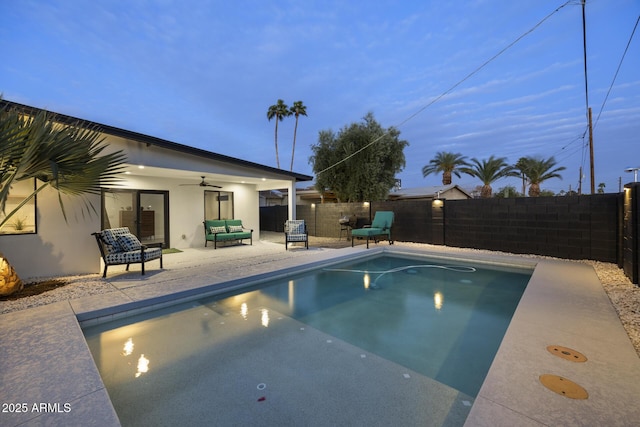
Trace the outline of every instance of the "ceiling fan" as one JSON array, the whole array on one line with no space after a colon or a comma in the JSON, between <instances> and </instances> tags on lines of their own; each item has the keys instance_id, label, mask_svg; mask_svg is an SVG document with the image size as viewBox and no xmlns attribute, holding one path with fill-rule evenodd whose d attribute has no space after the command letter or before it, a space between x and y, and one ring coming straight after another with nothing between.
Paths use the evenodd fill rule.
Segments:
<instances>
[{"instance_id":1,"label":"ceiling fan","mask_svg":"<svg viewBox=\"0 0 640 427\"><path fill-rule=\"evenodd\" d=\"M206 187L221 188L223 187L207 183L205 180L205 176L201 176L202 180L200 183L196 184L179 184L182 186L197 185L201 187Z\"/></svg>"}]
</instances>

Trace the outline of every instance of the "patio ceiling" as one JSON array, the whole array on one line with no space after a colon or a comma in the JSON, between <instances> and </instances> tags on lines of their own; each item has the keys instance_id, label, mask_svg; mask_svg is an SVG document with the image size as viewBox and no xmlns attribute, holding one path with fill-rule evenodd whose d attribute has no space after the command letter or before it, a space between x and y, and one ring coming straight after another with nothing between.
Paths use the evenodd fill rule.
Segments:
<instances>
[{"instance_id":1,"label":"patio ceiling","mask_svg":"<svg viewBox=\"0 0 640 427\"><path fill-rule=\"evenodd\" d=\"M146 166L142 169L139 165L127 164L125 168L125 172L126 176L136 176L152 178L154 177L166 179L175 180L177 184L191 184L195 185L199 184L204 176L207 183L223 187L229 184L244 184L255 185L258 191L269 190L273 190L286 188L290 185L291 181L282 177L278 177L271 173L260 174L257 170L256 173L236 174L229 174L217 173L204 170L193 171L158 167Z\"/></svg>"}]
</instances>

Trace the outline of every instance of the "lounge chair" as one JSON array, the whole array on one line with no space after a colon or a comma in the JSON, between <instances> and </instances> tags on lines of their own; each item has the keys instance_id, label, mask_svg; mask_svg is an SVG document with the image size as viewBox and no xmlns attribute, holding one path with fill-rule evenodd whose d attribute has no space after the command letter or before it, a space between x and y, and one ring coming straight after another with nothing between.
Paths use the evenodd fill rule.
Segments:
<instances>
[{"instance_id":1,"label":"lounge chair","mask_svg":"<svg viewBox=\"0 0 640 427\"><path fill-rule=\"evenodd\" d=\"M391 237L391 229L394 219L394 212L390 211L376 211L373 222L370 226L358 229L352 229L351 234L352 248L354 244L355 237L366 237L367 250L369 247L369 239L373 238L376 245L380 236L387 236L390 245L394 243Z\"/></svg>"},{"instance_id":2,"label":"lounge chair","mask_svg":"<svg viewBox=\"0 0 640 427\"><path fill-rule=\"evenodd\" d=\"M287 220L284 225L285 239L285 251L289 242L304 242L307 250L308 248L308 234L304 220Z\"/></svg>"},{"instance_id":3,"label":"lounge chair","mask_svg":"<svg viewBox=\"0 0 640 427\"><path fill-rule=\"evenodd\" d=\"M145 275L145 263L155 259L159 259L161 270L163 267L161 243L146 245L142 245L139 241L136 236L131 233L127 227L107 229L91 234L95 236L104 264L103 278L106 278L107 268L111 265L121 265L126 264L126 269L128 272L130 264L138 263L141 264L141 274Z\"/></svg>"}]
</instances>

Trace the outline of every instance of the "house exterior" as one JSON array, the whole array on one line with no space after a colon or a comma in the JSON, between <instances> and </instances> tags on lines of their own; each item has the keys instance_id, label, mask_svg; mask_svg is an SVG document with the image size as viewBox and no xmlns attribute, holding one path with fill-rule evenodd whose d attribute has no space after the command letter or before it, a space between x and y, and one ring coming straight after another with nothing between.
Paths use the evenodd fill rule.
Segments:
<instances>
[{"instance_id":1,"label":"house exterior","mask_svg":"<svg viewBox=\"0 0 640 427\"><path fill-rule=\"evenodd\" d=\"M0 233L0 250L23 279L64 275L93 273L100 272L100 255L92 233L105 228L127 226L144 242L162 243L164 247L184 248L205 246L203 219L241 219L244 226L259 234L259 192L287 188L289 200L295 201L296 182L311 181L311 176L270 167L142 134L65 115L53 113L56 121L65 124L79 123L100 131L108 147L105 152L123 151L128 159L121 183L117 187L103 188L102 196L92 195L85 198L96 208L97 213L87 209L84 201L77 198L64 199L67 221L63 217L58 200L58 193L49 188L39 193L31 211L24 214L28 221L26 233L3 229ZM36 114L39 109L7 101L0 101L28 115ZM22 194L9 193L17 199L28 192L28 188L36 184L22 182ZM295 203L289 202L288 218L295 218Z\"/></svg>"},{"instance_id":2,"label":"house exterior","mask_svg":"<svg viewBox=\"0 0 640 427\"><path fill-rule=\"evenodd\" d=\"M444 185L420 187L401 189L393 191L389 194L387 199L391 201L396 200L432 200L436 199L451 200L471 199L473 196L455 184L450 184L448 185Z\"/></svg>"},{"instance_id":3,"label":"house exterior","mask_svg":"<svg viewBox=\"0 0 640 427\"><path fill-rule=\"evenodd\" d=\"M446 185L419 187L394 190L389 193L386 200L392 201L397 200L426 200L443 199L452 200L469 199L474 197L458 186L454 184ZM310 205L324 203L337 203L337 198L333 192L328 191L321 195L314 187L296 189L296 205ZM261 199L261 206L273 206L288 205L287 189L275 192L262 192Z\"/></svg>"}]
</instances>

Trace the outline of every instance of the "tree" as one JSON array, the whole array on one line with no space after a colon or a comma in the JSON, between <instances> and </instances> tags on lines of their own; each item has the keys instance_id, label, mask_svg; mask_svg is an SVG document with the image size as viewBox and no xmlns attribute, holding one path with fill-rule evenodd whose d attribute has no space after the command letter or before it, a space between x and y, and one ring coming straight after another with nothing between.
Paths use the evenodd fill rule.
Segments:
<instances>
[{"instance_id":1,"label":"tree","mask_svg":"<svg viewBox=\"0 0 640 427\"><path fill-rule=\"evenodd\" d=\"M507 186L500 188L497 193L493 194L497 198L509 198L520 197L524 195L520 193L519 193L516 188L516 187L511 185L507 185Z\"/></svg>"},{"instance_id":2,"label":"tree","mask_svg":"<svg viewBox=\"0 0 640 427\"><path fill-rule=\"evenodd\" d=\"M270 122L275 117L275 146L276 160L277 168L280 168L279 160L278 147L278 122L282 121L286 117L290 116L291 113L288 107L282 99L278 99L276 104L270 106L267 112L267 117Z\"/></svg>"},{"instance_id":3,"label":"tree","mask_svg":"<svg viewBox=\"0 0 640 427\"><path fill-rule=\"evenodd\" d=\"M302 101L296 101L290 109L289 112L295 116L295 123L293 141L291 162L290 171L293 171L294 156L295 150L298 121L300 115L307 116L306 107L304 106Z\"/></svg>"},{"instance_id":4,"label":"tree","mask_svg":"<svg viewBox=\"0 0 640 427\"><path fill-rule=\"evenodd\" d=\"M566 169L565 167L556 167L556 162L553 156L547 159L536 157L526 157L521 159L520 159L522 170L526 176L530 184L529 191L529 196L534 197L538 197L541 195L540 184L545 181L554 178L558 178L562 179L562 176L558 173Z\"/></svg>"},{"instance_id":5,"label":"tree","mask_svg":"<svg viewBox=\"0 0 640 427\"><path fill-rule=\"evenodd\" d=\"M316 177L316 187L320 193L329 190L334 192L338 200L342 202L383 200L396 183L395 175L405 167L404 149L409 143L399 139L400 131L392 127L385 129L376 121L372 113L368 113L359 123L353 123L342 128L337 134L330 130L324 130L319 133L318 143L311 146L313 154L309 159Z\"/></svg>"},{"instance_id":6,"label":"tree","mask_svg":"<svg viewBox=\"0 0 640 427\"><path fill-rule=\"evenodd\" d=\"M481 198L490 198L492 195L492 189L491 184L501 178L509 176L518 176L514 171L515 167L508 165L505 158L496 158L492 155L489 159L481 161L472 157L470 166L462 167L459 170L464 173L477 178L484 184L481 190Z\"/></svg>"},{"instance_id":7,"label":"tree","mask_svg":"<svg viewBox=\"0 0 640 427\"><path fill-rule=\"evenodd\" d=\"M448 185L452 183L452 174L453 174L460 178L460 168L470 165L465 161L466 157L461 155L460 153L442 152L438 152L434 158L426 165L422 168L423 177L429 176L429 174L442 172L442 181L443 185Z\"/></svg>"},{"instance_id":8,"label":"tree","mask_svg":"<svg viewBox=\"0 0 640 427\"><path fill-rule=\"evenodd\" d=\"M117 174L121 172L126 157L121 151L103 154L106 147L99 131L79 124L71 125L56 124L55 117L43 111L27 118L6 104L0 111L0 210L4 215L7 201L13 182L35 179L36 189L0 220L0 229L23 206L45 188L50 187L58 192L58 200L66 222L67 216L61 194L82 198L89 214L98 212L85 195L100 195L102 185L111 185L119 182ZM0 290L2 294L7 295L21 289L21 282L4 257L0 255L0 260L3 267L0 271L0 282L12 279L16 286L9 290Z\"/></svg>"},{"instance_id":9,"label":"tree","mask_svg":"<svg viewBox=\"0 0 640 427\"><path fill-rule=\"evenodd\" d=\"M604 194L605 192L605 190L606 184L602 182L598 184L598 188L597 193L600 194Z\"/></svg>"}]
</instances>

